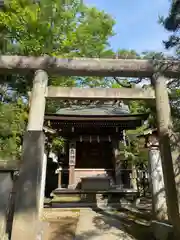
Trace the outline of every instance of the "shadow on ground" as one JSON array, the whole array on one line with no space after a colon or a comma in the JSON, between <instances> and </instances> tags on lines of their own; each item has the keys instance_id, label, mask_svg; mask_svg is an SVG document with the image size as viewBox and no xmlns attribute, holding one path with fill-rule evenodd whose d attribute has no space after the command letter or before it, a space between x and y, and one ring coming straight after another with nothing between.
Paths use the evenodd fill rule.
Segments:
<instances>
[{"instance_id":1,"label":"shadow on ground","mask_svg":"<svg viewBox=\"0 0 180 240\"><path fill-rule=\"evenodd\" d=\"M75 232L77 224L77 218L67 217L63 218L63 216L59 221L55 220L56 221L50 221L49 224L47 231L43 240L73 240L75 236Z\"/></svg>"},{"instance_id":2,"label":"shadow on ground","mask_svg":"<svg viewBox=\"0 0 180 240\"><path fill-rule=\"evenodd\" d=\"M96 237L100 237L97 239L100 239L101 235L102 232L107 231L105 232L110 232L111 230L111 238L110 236L109 238L107 234L107 239L132 240L130 239L144 240L144 239L148 240L152 240L153 238L149 224L150 216L142 215L144 214L138 215L135 213L131 212L125 209L121 211L119 215L118 212L114 213L109 213L100 209L93 209L97 214L98 215L93 218L93 225L95 226L95 230L90 230L76 236L75 240L88 240L92 239ZM124 211L125 214L121 216L121 215ZM131 216L128 216L128 213L130 213ZM88 225L87 228L88 230Z\"/></svg>"}]
</instances>

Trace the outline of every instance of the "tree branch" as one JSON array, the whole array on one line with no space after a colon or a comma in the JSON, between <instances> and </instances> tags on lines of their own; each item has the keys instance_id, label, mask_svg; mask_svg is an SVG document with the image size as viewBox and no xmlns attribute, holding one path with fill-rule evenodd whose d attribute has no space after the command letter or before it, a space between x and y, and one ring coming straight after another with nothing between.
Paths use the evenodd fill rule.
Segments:
<instances>
[{"instance_id":1,"label":"tree branch","mask_svg":"<svg viewBox=\"0 0 180 240\"><path fill-rule=\"evenodd\" d=\"M123 87L127 88L131 88L132 86L132 84L139 84L142 80L142 78L137 79L133 81L129 81L128 83L123 83L118 77L114 77L114 79L116 82L118 84Z\"/></svg>"}]
</instances>

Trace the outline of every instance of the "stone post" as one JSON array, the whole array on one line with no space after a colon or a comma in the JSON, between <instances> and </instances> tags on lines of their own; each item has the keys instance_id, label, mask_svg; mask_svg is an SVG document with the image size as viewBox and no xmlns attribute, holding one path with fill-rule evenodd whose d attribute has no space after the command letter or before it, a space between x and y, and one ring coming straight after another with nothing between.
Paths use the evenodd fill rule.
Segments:
<instances>
[{"instance_id":1,"label":"stone post","mask_svg":"<svg viewBox=\"0 0 180 240\"><path fill-rule=\"evenodd\" d=\"M166 197L167 203L168 213L168 217L170 222L173 226L175 235L177 239L180 239L180 220L178 203L174 172L173 168L173 164L171 152L170 139L169 132L170 134L170 128L169 130L170 124L169 120L170 118L170 109L167 89L166 86L166 79L165 77L158 74L153 76L153 82L155 90L156 101L157 121L158 125L159 139L161 156L162 164L164 179Z\"/></svg>"},{"instance_id":2,"label":"stone post","mask_svg":"<svg viewBox=\"0 0 180 240\"><path fill-rule=\"evenodd\" d=\"M152 139L157 141L151 141L152 137L149 137L149 140L147 146L148 146L149 158L149 173L151 189L152 193L153 207L153 218L156 220L163 221L168 219L167 207L166 200L165 190L163 173L160 153L158 140L154 138Z\"/></svg>"},{"instance_id":3,"label":"stone post","mask_svg":"<svg viewBox=\"0 0 180 240\"><path fill-rule=\"evenodd\" d=\"M73 188L75 183L75 178L74 180L75 175L75 171L76 157L76 143L75 141L71 141L69 144L69 183L68 188Z\"/></svg>"},{"instance_id":4,"label":"stone post","mask_svg":"<svg viewBox=\"0 0 180 240\"><path fill-rule=\"evenodd\" d=\"M18 180L18 191L16 196L14 218L13 222L12 235L11 240L23 239L26 238L26 240L41 239L43 233L42 228L42 224L40 221L40 217L42 210L43 204L45 180L46 166L46 158L44 157L45 147L45 137L43 131L43 127L45 107L45 97L46 87L48 82L48 78L47 73L39 69L35 74L35 75L31 97L31 101L29 115L27 131L24 136L23 144L22 159L22 163Z\"/></svg>"}]
</instances>

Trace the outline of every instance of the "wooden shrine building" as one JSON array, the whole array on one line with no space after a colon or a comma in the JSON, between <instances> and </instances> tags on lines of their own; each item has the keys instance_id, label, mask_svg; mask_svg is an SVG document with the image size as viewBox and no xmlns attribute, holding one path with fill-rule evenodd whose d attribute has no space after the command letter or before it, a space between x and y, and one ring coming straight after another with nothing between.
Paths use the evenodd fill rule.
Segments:
<instances>
[{"instance_id":1,"label":"wooden shrine building","mask_svg":"<svg viewBox=\"0 0 180 240\"><path fill-rule=\"evenodd\" d=\"M65 154L63 159L59 159L60 162L58 188L64 187L76 189L81 187L84 180L88 178L107 177L110 179L111 185L122 186L127 188L131 188L131 186L124 182L122 176L121 167L125 156L120 152L123 151L123 146L125 141L124 130L133 129L142 125L147 118L147 114L130 114L128 106L121 104L117 105L110 102L105 104L89 105L73 105L70 107L61 108L56 114L45 114L45 125L50 127L55 130L59 135L65 139ZM96 185L97 189L101 188Z\"/></svg>"}]
</instances>

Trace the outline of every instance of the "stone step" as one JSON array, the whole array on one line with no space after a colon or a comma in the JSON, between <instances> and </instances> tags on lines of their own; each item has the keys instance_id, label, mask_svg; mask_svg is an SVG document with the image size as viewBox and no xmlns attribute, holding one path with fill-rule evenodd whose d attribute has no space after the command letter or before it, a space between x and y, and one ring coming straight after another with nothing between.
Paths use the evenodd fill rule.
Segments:
<instances>
[{"instance_id":1,"label":"stone step","mask_svg":"<svg viewBox=\"0 0 180 240\"><path fill-rule=\"evenodd\" d=\"M90 208L109 208L107 207L117 208L121 207L121 204L119 203L113 203L109 205L106 205L102 203L100 204L101 203L96 203L80 202L73 202L75 203L71 202L67 203L66 201L66 203L52 202L51 207L54 208L68 209L69 208L73 209Z\"/></svg>"},{"instance_id":2,"label":"stone step","mask_svg":"<svg viewBox=\"0 0 180 240\"><path fill-rule=\"evenodd\" d=\"M54 196L49 204L49 206L51 206L54 208L78 208L97 207L102 207L104 208L108 206L113 206L120 207L121 205L120 200L115 199L114 201L109 201L109 199L103 197L103 194L98 194L94 195L88 194L86 197L85 195L81 196L80 195L78 196L64 195L64 194L61 196L57 195L59 196L54 195Z\"/></svg>"},{"instance_id":3,"label":"stone step","mask_svg":"<svg viewBox=\"0 0 180 240\"><path fill-rule=\"evenodd\" d=\"M83 194L75 193L69 193L61 192L63 193L58 192L54 192L50 195L53 197L63 197L67 198L66 197L68 198L71 197L69 198L74 197L79 197Z\"/></svg>"},{"instance_id":4,"label":"stone step","mask_svg":"<svg viewBox=\"0 0 180 240\"><path fill-rule=\"evenodd\" d=\"M97 195L92 194L94 195L87 194L89 195L77 195L77 194L73 196L74 195L69 195L61 194L63 195L61 195L56 196L55 194L51 200L52 203L55 202L63 203L68 202L66 203L70 202L68 203L75 202L96 202L94 203L98 202L103 203L108 200L107 199L103 199L102 194L101 195L97 194Z\"/></svg>"},{"instance_id":5,"label":"stone step","mask_svg":"<svg viewBox=\"0 0 180 240\"><path fill-rule=\"evenodd\" d=\"M49 203L48 205L46 202L45 206L48 207L59 208L63 209L68 208L87 208L91 207L96 208L97 206L102 208L113 207L120 207L125 204L126 206L127 204L128 198L129 199L131 203L131 195L127 194L129 195L126 196L127 200L126 202L120 201L124 199L119 196L119 191L116 190L111 193L112 194L96 193L89 191L86 193L79 191L67 189L62 190L60 189L55 189L57 190L53 191L52 196L53 197Z\"/></svg>"},{"instance_id":6,"label":"stone step","mask_svg":"<svg viewBox=\"0 0 180 240\"><path fill-rule=\"evenodd\" d=\"M50 205L54 208L86 208L97 207L97 204L96 203L92 203L78 202L68 202L64 203L56 202L52 202L52 205Z\"/></svg>"},{"instance_id":7,"label":"stone step","mask_svg":"<svg viewBox=\"0 0 180 240\"><path fill-rule=\"evenodd\" d=\"M82 200L81 196L54 196L51 201L52 202L78 202Z\"/></svg>"}]
</instances>

